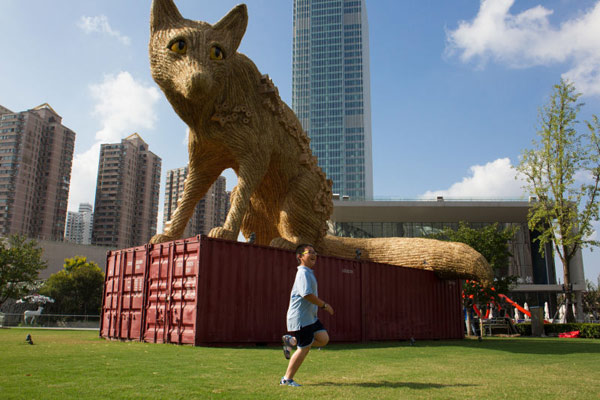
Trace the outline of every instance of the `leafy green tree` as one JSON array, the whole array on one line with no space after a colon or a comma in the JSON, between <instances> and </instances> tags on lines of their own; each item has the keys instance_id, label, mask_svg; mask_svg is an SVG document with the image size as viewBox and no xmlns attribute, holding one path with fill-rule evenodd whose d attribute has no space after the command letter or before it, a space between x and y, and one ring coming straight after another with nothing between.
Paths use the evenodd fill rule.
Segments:
<instances>
[{"instance_id":1,"label":"leafy green tree","mask_svg":"<svg viewBox=\"0 0 600 400\"><path fill-rule=\"evenodd\" d=\"M77 257L66 259L63 270L51 275L39 292L56 300L50 308L64 314L75 314L92 315L100 313L103 292L104 274L96 263L87 261L86 257Z\"/></svg>"},{"instance_id":2,"label":"leafy green tree","mask_svg":"<svg viewBox=\"0 0 600 400\"><path fill-rule=\"evenodd\" d=\"M38 278L39 272L47 267L46 262L41 259L43 250L37 247L37 242L18 235L12 235L8 237L0 239L0 306L9 298L16 299L28 293L30 289Z\"/></svg>"},{"instance_id":3,"label":"leafy green tree","mask_svg":"<svg viewBox=\"0 0 600 400\"><path fill-rule=\"evenodd\" d=\"M571 294L570 265L576 252L587 246L597 246L600 242L590 239L593 229L592 223L599 218L598 199L600 187L600 123L597 116L593 115L592 122L585 122L586 131L582 133L576 117L583 104L577 101L580 96L572 83L563 80L555 86L549 101L540 111L539 118L538 140L533 140L533 149L524 151L517 169L525 178L526 182L525 188L538 199L533 203L528 215L529 230L541 232L537 239L540 243L540 252L544 255L545 244L552 243L563 267L563 278L567 294L566 298L567 322L573 322L574 318L571 305Z\"/></svg>"},{"instance_id":4,"label":"leafy green tree","mask_svg":"<svg viewBox=\"0 0 600 400\"><path fill-rule=\"evenodd\" d=\"M465 308L469 311L467 315L467 320L468 333L470 334L471 319L470 311L474 304L480 309L493 301L498 304L502 303L498 295L507 293L516 281L516 277L508 275L509 261L511 254L508 248L508 242L512 240L517 230L517 227L507 227L503 229L499 229L498 223L488 225L480 229L471 228L467 222L460 222L457 231L447 227L441 232L430 236L437 239L465 243L484 256L494 271L494 283L490 286L484 286L474 280L466 280L463 286L463 300Z\"/></svg>"},{"instance_id":5,"label":"leafy green tree","mask_svg":"<svg viewBox=\"0 0 600 400\"><path fill-rule=\"evenodd\" d=\"M598 320L600 317L600 277L599 275L597 284L595 285L590 281L586 279L586 291L583 297L583 310L586 315L592 314L594 320Z\"/></svg>"}]
</instances>

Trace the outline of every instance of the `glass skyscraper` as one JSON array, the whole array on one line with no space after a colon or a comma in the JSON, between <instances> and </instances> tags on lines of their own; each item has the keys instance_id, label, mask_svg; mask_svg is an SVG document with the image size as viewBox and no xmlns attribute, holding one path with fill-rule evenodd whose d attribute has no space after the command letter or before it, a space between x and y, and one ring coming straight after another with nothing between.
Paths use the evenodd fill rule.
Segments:
<instances>
[{"instance_id":1,"label":"glass skyscraper","mask_svg":"<svg viewBox=\"0 0 600 400\"><path fill-rule=\"evenodd\" d=\"M373 197L371 125L368 36L368 27L365 0L294 0L292 107L310 138L312 151L318 158L320 166L333 182L333 193L356 200L369 199Z\"/></svg>"}]
</instances>

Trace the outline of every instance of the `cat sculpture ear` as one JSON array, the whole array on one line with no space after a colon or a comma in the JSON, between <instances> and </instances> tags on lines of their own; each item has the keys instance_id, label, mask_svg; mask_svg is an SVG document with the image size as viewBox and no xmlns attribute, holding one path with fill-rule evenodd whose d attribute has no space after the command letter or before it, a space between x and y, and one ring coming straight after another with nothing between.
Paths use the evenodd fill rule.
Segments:
<instances>
[{"instance_id":1,"label":"cat sculpture ear","mask_svg":"<svg viewBox=\"0 0 600 400\"><path fill-rule=\"evenodd\" d=\"M183 19L173 0L152 0L150 23L151 32L154 32L164 28L172 27L174 24Z\"/></svg>"},{"instance_id":2,"label":"cat sculpture ear","mask_svg":"<svg viewBox=\"0 0 600 400\"><path fill-rule=\"evenodd\" d=\"M229 43L227 43L228 50L233 53L237 50L245 33L248 21L248 16L246 4L240 4L235 7L225 16L219 21L213 25L213 29L219 31L223 32L228 39Z\"/></svg>"}]
</instances>

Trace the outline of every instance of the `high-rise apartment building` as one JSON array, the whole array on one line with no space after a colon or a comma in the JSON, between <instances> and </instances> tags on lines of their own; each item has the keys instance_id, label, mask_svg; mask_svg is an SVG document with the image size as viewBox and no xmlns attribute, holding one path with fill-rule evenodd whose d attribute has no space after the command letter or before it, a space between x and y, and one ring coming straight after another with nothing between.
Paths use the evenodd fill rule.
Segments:
<instances>
[{"instance_id":1,"label":"high-rise apartment building","mask_svg":"<svg viewBox=\"0 0 600 400\"><path fill-rule=\"evenodd\" d=\"M226 177L220 176L213 184L202 199L197 204L192 217L188 223L184 232L184 237L190 237L202 234L208 234L212 228L220 226L224 224L229 208L229 194L226 190ZM164 216L164 225L171 219L174 212L177 206L177 202L183 194L184 182L188 174L188 166L167 171L167 177L165 189Z\"/></svg>"},{"instance_id":2,"label":"high-rise apartment building","mask_svg":"<svg viewBox=\"0 0 600 400\"><path fill-rule=\"evenodd\" d=\"M135 133L115 144L101 144L95 200L92 239L92 244L122 248L131 247L141 245L149 241L156 232L161 170L161 159L149 150L147 145L139 135Z\"/></svg>"},{"instance_id":3,"label":"high-rise apartment building","mask_svg":"<svg viewBox=\"0 0 600 400\"><path fill-rule=\"evenodd\" d=\"M292 107L310 138L312 151L318 158L319 165L333 182L333 192L357 200L373 198L369 54L368 26L365 0L294 0L293 37L293 64Z\"/></svg>"},{"instance_id":4,"label":"high-rise apartment building","mask_svg":"<svg viewBox=\"0 0 600 400\"><path fill-rule=\"evenodd\" d=\"M93 218L93 212L92 205L88 203L80 203L78 212L73 212L69 211L67 214L67 220L65 234L65 240L71 242L79 244L90 245L92 240Z\"/></svg>"},{"instance_id":5,"label":"high-rise apartment building","mask_svg":"<svg viewBox=\"0 0 600 400\"><path fill-rule=\"evenodd\" d=\"M16 113L0 105L0 235L19 234L34 238L49 240L63 240L75 139L75 133L61 124L62 118L46 103L32 109Z\"/></svg>"}]
</instances>

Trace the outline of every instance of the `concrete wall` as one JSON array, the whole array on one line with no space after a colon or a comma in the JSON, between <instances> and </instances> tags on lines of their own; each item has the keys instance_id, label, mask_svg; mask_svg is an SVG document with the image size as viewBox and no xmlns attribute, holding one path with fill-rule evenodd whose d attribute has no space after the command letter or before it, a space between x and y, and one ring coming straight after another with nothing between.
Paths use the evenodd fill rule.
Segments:
<instances>
[{"instance_id":1,"label":"concrete wall","mask_svg":"<svg viewBox=\"0 0 600 400\"><path fill-rule=\"evenodd\" d=\"M83 245L67 242L62 242L43 240L38 240L38 246L43 249L43 253L42 257L48 264L48 268L40 272L39 279L47 279L50 275L63 269L65 259L77 256L85 256L87 260L95 262L104 272L106 265L106 255L108 251L116 249L111 247L87 245Z\"/></svg>"}]
</instances>

